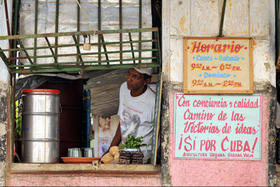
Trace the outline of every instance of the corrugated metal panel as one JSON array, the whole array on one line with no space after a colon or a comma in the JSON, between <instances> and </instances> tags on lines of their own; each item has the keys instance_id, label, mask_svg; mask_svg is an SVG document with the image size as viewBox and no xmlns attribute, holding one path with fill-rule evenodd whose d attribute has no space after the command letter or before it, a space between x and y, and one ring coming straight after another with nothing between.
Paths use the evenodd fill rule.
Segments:
<instances>
[{"instance_id":1,"label":"corrugated metal panel","mask_svg":"<svg viewBox=\"0 0 280 187\"><path fill-rule=\"evenodd\" d=\"M121 69L123 70L114 70L112 71L96 77L89 79L87 83L84 87L84 89L89 89L91 92L91 111L93 115L99 115L105 117L110 116L117 113L118 109L119 99L119 90L120 86L125 80L126 75L127 71L126 69Z\"/></svg>"}]
</instances>

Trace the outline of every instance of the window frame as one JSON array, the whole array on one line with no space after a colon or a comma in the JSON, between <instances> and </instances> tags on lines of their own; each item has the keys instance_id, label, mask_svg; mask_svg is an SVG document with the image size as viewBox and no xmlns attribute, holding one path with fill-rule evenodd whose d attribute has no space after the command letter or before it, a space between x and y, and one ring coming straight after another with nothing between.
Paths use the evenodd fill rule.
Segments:
<instances>
[{"instance_id":1,"label":"window frame","mask_svg":"<svg viewBox=\"0 0 280 187\"><path fill-rule=\"evenodd\" d=\"M81 32L79 28L80 21L79 15L77 17L77 32L65 33L58 33L58 24L59 6L56 6L56 21L55 26L56 30L55 33L37 34L38 10L38 1L36 0L35 3L35 7L34 34L28 35L16 35L17 27L17 19L13 27L15 31L12 35L6 36L0 36L0 40L9 40L12 44L12 48L6 49L0 49L0 56L8 68L11 74L11 83L10 81L11 90L9 95L8 114L9 114L7 132L7 164L10 172L19 172L28 173L22 169L23 166L34 167L31 171L37 172L36 167L41 168L45 168L45 172L53 172L52 169L46 169L46 168L51 167L56 168L62 164L46 164L48 167L42 164L17 163L13 162L15 135L14 129L15 121L15 92L16 78L18 73L26 74L28 75L35 74L64 72L76 72L93 70L108 69L131 68L135 67L139 68L144 67L149 67L158 68L159 72L161 72L160 36L158 28L142 28L142 0L139 1L139 28L130 30L122 28L122 7L121 3L119 12L120 14L119 20L120 20L119 30L111 31L101 31L101 10L98 10L98 31L91 31ZM48 70L47 71L39 66L39 71L32 69L32 66L27 66L16 64L17 56L17 51L22 50L16 47L20 45L23 50L27 50L26 49L19 40L28 38L34 40L34 45L32 49L29 49L36 51L38 47L36 41L39 37L44 38L53 37L57 40L59 36L67 35L71 37L76 36L77 41L80 41L78 36L82 36L86 34L98 34L98 45L99 53L101 53L101 49L102 35L107 32L108 33L119 33L120 37L120 54L122 54L122 43L123 41L122 34L132 32L139 33L139 44L141 51L142 36L142 32L150 32L155 34L152 37L153 44L152 49L157 49L157 53L153 52L152 56L156 55L156 60L152 61L152 63L147 63L141 62L141 58L139 59L139 63L128 64L122 64L114 66L109 65L87 66L86 68L82 62L78 66L74 66L61 69L61 67ZM157 154L156 150L159 144L158 139L159 134L160 114L162 82L161 76L159 82L160 87L157 88L157 114L155 114L155 124L157 127L154 138L156 146L153 152ZM147 168L148 172L158 172L158 165L156 165L156 160L157 156L153 154L154 157L152 162L149 166L143 165L134 165L140 168ZM14 17L18 17L19 13L19 1L15 0L15 6ZM135 168L133 164L132 166L125 166L126 169L121 171L131 171L131 168ZM110 166L104 166L104 169L99 170L111 171ZM98 7L101 8L101 0L98 0ZM143 172L142 170L137 168L135 172ZM78 14L80 13L80 6L77 6ZM57 172L64 172L68 170L67 168ZM52 47L48 44L48 48L52 51ZM8 51L10 56L6 56ZM33 59L37 59L36 54ZM65 164L65 168L70 166ZM77 53L77 58L78 60L79 53ZM27 56L30 62L30 57ZM55 55L52 56L55 60ZM120 61L124 60L121 57ZM29 69L26 72L25 68ZM77 45L76 40L75 43Z\"/></svg>"}]
</instances>

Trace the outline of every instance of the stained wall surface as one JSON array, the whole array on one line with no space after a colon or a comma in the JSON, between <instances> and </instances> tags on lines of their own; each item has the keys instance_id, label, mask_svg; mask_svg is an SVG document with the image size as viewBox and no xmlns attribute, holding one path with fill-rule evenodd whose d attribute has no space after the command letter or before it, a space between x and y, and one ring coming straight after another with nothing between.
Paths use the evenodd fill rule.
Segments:
<instances>
[{"instance_id":1,"label":"stained wall surface","mask_svg":"<svg viewBox=\"0 0 280 187\"><path fill-rule=\"evenodd\" d=\"M123 175L115 176L104 176L89 174L56 174L58 175L50 174L41 174L40 176L36 175L26 175L13 175L14 179L13 181L12 176L8 177L7 186L159 186L161 185L160 181L160 177L156 176L149 176L151 177L143 176Z\"/></svg>"},{"instance_id":2,"label":"stained wall surface","mask_svg":"<svg viewBox=\"0 0 280 187\"><path fill-rule=\"evenodd\" d=\"M8 35L8 31L7 27L6 18L4 2L3 0L1 1L0 2L0 23L1 27L0 32L0 36ZM9 74L7 68L5 64L0 57L0 81L4 83L5 84L7 84L9 80ZM7 7L9 15L9 21L11 25L12 6L12 2L11 1L7 1L7 3L8 7ZM9 44L7 40L0 40L0 47L3 48L8 48L6 47L10 45ZM5 53L6 56L8 56L8 53Z\"/></svg>"}]
</instances>

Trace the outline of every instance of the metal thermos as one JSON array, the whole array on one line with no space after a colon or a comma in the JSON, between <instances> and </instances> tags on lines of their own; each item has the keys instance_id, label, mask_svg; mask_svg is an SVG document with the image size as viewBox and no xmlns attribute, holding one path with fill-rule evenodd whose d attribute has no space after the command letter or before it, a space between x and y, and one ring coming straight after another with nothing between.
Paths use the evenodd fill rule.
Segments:
<instances>
[{"instance_id":1,"label":"metal thermos","mask_svg":"<svg viewBox=\"0 0 280 187\"><path fill-rule=\"evenodd\" d=\"M32 163L55 163L59 161L59 125L60 103L59 90L49 89L28 89L23 91L23 103L22 126L22 148L23 162Z\"/></svg>"}]
</instances>

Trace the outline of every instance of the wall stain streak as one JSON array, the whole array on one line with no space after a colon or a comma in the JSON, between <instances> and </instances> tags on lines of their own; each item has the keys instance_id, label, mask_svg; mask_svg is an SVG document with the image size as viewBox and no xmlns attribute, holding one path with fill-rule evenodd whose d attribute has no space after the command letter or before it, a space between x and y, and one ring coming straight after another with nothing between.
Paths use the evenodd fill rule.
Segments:
<instances>
[{"instance_id":1,"label":"wall stain streak","mask_svg":"<svg viewBox=\"0 0 280 187\"><path fill-rule=\"evenodd\" d=\"M185 29L186 17L184 16L180 18L179 25L182 32L186 32L187 34L188 30L186 27Z\"/></svg>"},{"instance_id":2,"label":"wall stain streak","mask_svg":"<svg viewBox=\"0 0 280 187\"><path fill-rule=\"evenodd\" d=\"M5 134L1 137L0 138L0 162L4 162L6 159L6 134Z\"/></svg>"},{"instance_id":3,"label":"wall stain streak","mask_svg":"<svg viewBox=\"0 0 280 187\"><path fill-rule=\"evenodd\" d=\"M269 108L268 110L270 114L269 118L268 137L268 186L276 186L277 182L276 169L276 164L275 166L276 160L276 129L275 125L276 115L276 104L277 100L276 95L276 88L275 88L268 83L268 84L261 86L265 89L262 91L256 91L257 94L264 94L264 96L269 98L270 102L268 106Z\"/></svg>"},{"instance_id":4,"label":"wall stain streak","mask_svg":"<svg viewBox=\"0 0 280 187\"><path fill-rule=\"evenodd\" d=\"M170 116L169 105L169 88L167 83L163 82L163 89L162 104L161 109L162 107L161 118L161 178L162 186L171 186L170 168L169 163L169 151L168 147L169 143L170 125L169 118L170 120L169 114Z\"/></svg>"},{"instance_id":5,"label":"wall stain streak","mask_svg":"<svg viewBox=\"0 0 280 187\"><path fill-rule=\"evenodd\" d=\"M0 96L0 112L1 110L0 117L0 123L5 123L7 119L6 120L7 114L7 100L6 96Z\"/></svg>"}]
</instances>

